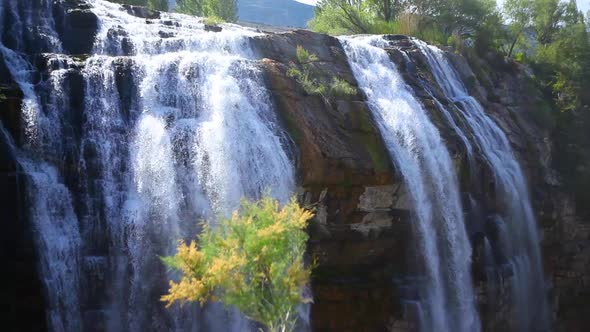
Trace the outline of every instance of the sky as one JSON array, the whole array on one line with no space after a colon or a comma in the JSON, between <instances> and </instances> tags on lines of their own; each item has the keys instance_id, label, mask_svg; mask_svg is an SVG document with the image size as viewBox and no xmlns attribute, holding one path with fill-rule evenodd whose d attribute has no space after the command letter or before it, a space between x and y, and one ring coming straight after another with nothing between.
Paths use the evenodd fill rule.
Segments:
<instances>
[{"instance_id":1,"label":"sky","mask_svg":"<svg viewBox=\"0 0 590 332\"><path fill-rule=\"evenodd\" d=\"M584 12L585 14L590 8L590 0L576 0L578 5L578 8ZM311 5L315 5L318 1L319 0L295 0L295 1ZM499 6L500 5L505 1L503 0L496 0Z\"/></svg>"},{"instance_id":2,"label":"sky","mask_svg":"<svg viewBox=\"0 0 590 332\"><path fill-rule=\"evenodd\" d=\"M315 5L318 1L319 0L295 0L295 1L306 4L311 5Z\"/></svg>"},{"instance_id":3,"label":"sky","mask_svg":"<svg viewBox=\"0 0 590 332\"><path fill-rule=\"evenodd\" d=\"M578 7L578 9L584 12L585 14L590 8L590 0L576 0ZM499 6L501 6L504 1L505 0L496 0ZM316 2L318 1L314 1L312 2ZM299 0L295 0L297 1Z\"/></svg>"}]
</instances>

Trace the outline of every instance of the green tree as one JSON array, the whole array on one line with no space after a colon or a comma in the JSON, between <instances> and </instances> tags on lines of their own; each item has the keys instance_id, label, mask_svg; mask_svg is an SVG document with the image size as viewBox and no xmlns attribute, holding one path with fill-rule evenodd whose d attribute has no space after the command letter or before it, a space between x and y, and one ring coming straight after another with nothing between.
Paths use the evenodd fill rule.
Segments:
<instances>
[{"instance_id":1,"label":"green tree","mask_svg":"<svg viewBox=\"0 0 590 332\"><path fill-rule=\"evenodd\" d=\"M404 6L402 0L369 0L369 7L376 15L379 19L388 22L395 20L398 15L402 10Z\"/></svg>"},{"instance_id":2,"label":"green tree","mask_svg":"<svg viewBox=\"0 0 590 332\"><path fill-rule=\"evenodd\" d=\"M203 16L203 0L178 0L177 2L177 6L176 11L187 14L197 16Z\"/></svg>"},{"instance_id":3,"label":"green tree","mask_svg":"<svg viewBox=\"0 0 590 332\"><path fill-rule=\"evenodd\" d=\"M494 13L496 5L495 0L407 0L405 3L407 10L417 15L434 19L439 24L442 29L449 31L461 28L468 28L475 29L484 22L486 16Z\"/></svg>"},{"instance_id":4,"label":"green tree","mask_svg":"<svg viewBox=\"0 0 590 332\"><path fill-rule=\"evenodd\" d=\"M522 37L524 32L532 27L533 15L533 4L534 0L507 0L504 4L504 12L510 22L509 26L509 30L511 34L510 40L511 39L509 48L506 55L511 58L515 47Z\"/></svg>"},{"instance_id":5,"label":"green tree","mask_svg":"<svg viewBox=\"0 0 590 332\"><path fill-rule=\"evenodd\" d=\"M538 46L535 59L538 70L541 74L541 79L545 80L545 84L553 89L559 109L563 111L571 111L590 104L590 40L582 14L578 13L577 19L565 16L563 20L559 22L560 28L554 34L552 42Z\"/></svg>"},{"instance_id":6,"label":"green tree","mask_svg":"<svg viewBox=\"0 0 590 332\"><path fill-rule=\"evenodd\" d=\"M203 8L204 16L211 17L218 17L226 21L231 22L235 22L237 19L237 0L204 0Z\"/></svg>"},{"instance_id":7,"label":"green tree","mask_svg":"<svg viewBox=\"0 0 590 332\"><path fill-rule=\"evenodd\" d=\"M369 2L361 0L321 0L317 5L315 11L315 16L310 23L310 27L318 32L343 34L346 33L369 33L372 15L368 7Z\"/></svg>"},{"instance_id":8,"label":"green tree","mask_svg":"<svg viewBox=\"0 0 590 332\"><path fill-rule=\"evenodd\" d=\"M321 0L316 8L315 16L309 23L310 28L319 32L334 34L369 33L380 34L396 33L410 35L438 43L445 43L450 35L456 31L470 31L476 34L486 34L486 40L493 40L499 26L500 16L496 9L496 4L494 0L370 0Z\"/></svg>"},{"instance_id":9,"label":"green tree","mask_svg":"<svg viewBox=\"0 0 590 332\"><path fill-rule=\"evenodd\" d=\"M237 0L178 0L176 10L179 12L191 15L210 17L218 17L224 21L233 22L237 21Z\"/></svg>"},{"instance_id":10,"label":"green tree","mask_svg":"<svg viewBox=\"0 0 590 332\"><path fill-rule=\"evenodd\" d=\"M566 8L566 4L557 0L535 0L533 3L533 26L537 41L541 44L548 44L552 42L557 32L559 31Z\"/></svg>"},{"instance_id":11,"label":"green tree","mask_svg":"<svg viewBox=\"0 0 590 332\"><path fill-rule=\"evenodd\" d=\"M301 208L294 199L281 209L278 202L267 197L258 202L243 201L240 213L236 212L228 219L222 219L213 227L206 226L196 242L188 244L181 243L175 256L164 258L167 265L181 272L183 276L179 282L171 281L169 293L161 298L170 305L177 301L182 303L199 301L202 305L208 301L220 301L227 306L234 306L251 319L265 325L269 332L290 332L296 327L296 306L311 300L303 297L302 289L309 281L311 269L304 267L303 258L308 238L305 229L312 213Z\"/></svg>"},{"instance_id":12,"label":"green tree","mask_svg":"<svg viewBox=\"0 0 590 332\"><path fill-rule=\"evenodd\" d=\"M524 60L534 69L534 78L538 85L550 99L553 110L550 114L553 123L552 136L555 147L554 166L563 176L563 180L567 190L575 195L580 213L590 213L590 194L587 189L590 184L590 38L587 22L584 16L578 9L575 1L541 0L509 0L504 8L508 19L513 38L519 38L518 34L527 31L533 44ZM507 55L513 56L510 50ZM513 7L509 7L510 2Z\"/></svg>"}]
</instances>

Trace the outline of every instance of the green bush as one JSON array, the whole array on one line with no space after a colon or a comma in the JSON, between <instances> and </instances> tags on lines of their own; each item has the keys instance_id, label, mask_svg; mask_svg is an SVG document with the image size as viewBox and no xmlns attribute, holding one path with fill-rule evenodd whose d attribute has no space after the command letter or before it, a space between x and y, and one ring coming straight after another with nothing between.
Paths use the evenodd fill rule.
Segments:
<instances>
[{"instance_id":1,"label":"green bush","mask_svg":"<svg viewBox=\"0 0 590 332\"><path fill-rule=\"evenodd\" d=\"M295 65L291 65L287 72L288 76L296 79L296 80L302 87L307 94L314 95L326 95L327 89L325 85L317 81L317 79L313 78L313 70L310 64L319 60L317 56L308 51L299 44L296 49L296 55L298 64L302 66L302 70L298 69Z\"/></svg>"},{"instance_id":2,"label":"green bush","mask_svg":"<svg viewBox=\"0 0 590 332\"><path fill-rule=\"evenodd\" d=\"M288 76L296 79L296 80L301 86L306 93L310 95L320 95L325 96L327 91L326 85L319 83L316 79L311 78L311 74L309 70L304 70L302 71L292 66L287 72Z\"/></svg>"},{"instance_id":3,"label":"green bush","mask_svg":"<svg viewBox=\"0 0 590 332\"><path fill-rule=\"evenodd\" d=\"M301 64L307 64L311 62L315 62L318 61L318 57L314 54L313 54L308 51L303 47L299 44L296 49L296 53L298 62Z\"/></svg>"},{"instance_id":4,"label":"green bush","mask_svg":"<svg viewBox=\"0 0 590 332\"><path fill-rule=\"evenodd\" d=\"M219 24L223 22L235 22L238 18L237 0L178 0L176 10L177 12L190 15L203 16L216 20L211 25Z\"/></svg>"},{"instance_id":5,"label":"green bush","mask_svg":"<svg viewBox=\"0 0 590 332\"><path fill-rule=\"evenodd\" d=\"M311 66L311 63L319 61L318 57L301 46L299 45L296 50L297 63L303 68L299 69L294 63L290 66L287 72L288 76L296 79L306 93L310 95L318 95L326 97L345 97L357 94L357 90L350 84L344 80L337 78L333 78L332 82L328 86L325 82L321 82L319 79L321 73L316 69Z\"/></svg>"},{"instance_id":6,"label":"green bush","mask_svg":"<svg viewBox=\"0 0 590 332\"><path fill-rule=\"evenodd\" d=\"M351 84L346 81L339 78L333 78L333 80L330 86L330 95L338 97L344 97L353 96L357 94L357 89L351 85Z\"/></svg>"},{"instance_id":7,"label":"green bush","mask_svg":"<svg viewBox=\"0 0 590 332\"><path fill-rule=\"evenodd\" d=\"M281 209L278 202L266 196L259 202L243 201L240 212L235 212L230 219L223 218L213 227L205 226L197 241L189 244L181 243L175 256L163 258L164 262L170 267L181 272L183 276L179 282L171 281L169 293L161 298L170 305L177 301L184 303L197 301L201 303L220 300L225 306L234 306L249 318L262 324L271 332L289 332L294 330L297 318L296 311L298 305L312 301L302 295L303 287L309 282L311 267L304 267L303 260L308 236L305 230L313 214L299 206L295 199Z\"/></svg>"}]
</instances>

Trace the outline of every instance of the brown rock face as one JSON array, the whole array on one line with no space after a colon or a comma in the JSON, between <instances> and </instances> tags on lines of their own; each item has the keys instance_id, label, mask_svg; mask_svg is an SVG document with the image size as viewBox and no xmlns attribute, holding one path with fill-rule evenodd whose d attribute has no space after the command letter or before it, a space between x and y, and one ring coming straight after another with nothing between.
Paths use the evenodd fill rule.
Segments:
<instances>
[{"instance_id":1,"label":"brown rock face","mask_svg":"<svg viewBox=\"0 0 590 332\"><path fill-rule=\"evenodd\" d=\"M338 40L305 31L296 31L291 33L270 35L254 40L264 59L262 65L279 113L295 144L302 202L316 207L316 217L310 228L310 253L319 261L312 283L315 301L312 307L312 327L317 331L415 331L413 312L401 303L413 296L411 277L419 267L413 251L410 209L403 186L392 164L361 93L349 98L335 98L310 95L286 71L296 63L296 46L301 45L319 58L312 66L322 77L337 76L356 86L355 81ZM449 57L472 95L478 98L488 113L506 133L527 175L541 231L546 278L552 287L551 296L556 331L583 331L590 309L590 226L578 217L570 197L560 189L559 176L551 167L551 141L537 109L547 106L543 96L531 82L525 69L492 55L482 59L468 59L449 51ZM434 81L423 55L403 36L391 36L392 48L387 51L408 84L422 103L441 133L454 160L463 192L478 194L489 211L493 211L498 200L492 194L493 178L484 160L477 158L474 170L469 170L463 144L443 118L434 98L452 108ZM485 331L503 331L510 326L509 315L510 289L487 280L483 267L482 227L486 227L486 216L477 215L466 194L464 202L467 226L473 246L473 269L478 305ZM471 171L482 175L473 179Z\"/></svg>"},{"instance_id":2,"label":"brown rock face","mask_svg":"<svg viewBox=\"0 0 590 332\"><path fill-rule=\"evenodd\" d=\"M560 181L560 175L552 168L554 151L550 132L552 124L547 116L551 106L529 76L528 69L515 63L507 62L491 54L482 58L469 58L453 55L451 59L465 82L475 82L471 87L472 93L478 97L488 112L501 127L507 135L527 176L533 204L541 235L541 243L546 279L550 287L550 301L552 306L555 331L585 331L590 324L590 223L577 212L571 193L565 193ZM499 313L486 313L484 318L491 322L498 320Z\"/></svg>"},{"instance_id":3,"label":"brown rock face","mask_svg":"<svg viewBox=\"0 0 590 332\"><path fill-rule=\"evenodd\" d=\"M415 275L420 275L411 216L411 207L406 191L374 122L364 95L360 92L339 40L331 37L301 30L282 34L271 34L251 40L262 59L260 65L284 128L291 137L298 174L300 202L315 208L316 216L309 228L309 254L319 263L311 281L315 302L311 309L311 325L314 331L362 332L385 331L415 331L416 312L406 304L417 298ZM452 62L470 91L506 133L527 175L541 232L545 273L550 286L555 331L586 331L590 325L590 223L579 216L570 195L562 190L559 175L551 168L553 152L549 131L539 110L548 105L527 74L526 69L492 55L482 58L468 58L448 52ZM45 315L30 226L23 214L25 176L19 172L7 138L0 134L0 214L3 225L0 257L11 266L12 280L2 283L3 321L7 331L44 330ZM458 136L442 117L435 99L450 107L428 70L425 56L404 36L388 36L392 46L388 53L440 132L455 162L462 192L483 195L485 205L493 208L498 200L486 191L493 181L484 160L475 160L479 178L470 177L464 148ZM486 331L504 331L509 324L506 320L509 297L507 286L491 284L482 268L482 231L486 217L476 216L466 193L463 204L473 249L473 275L482 322ZM68 54L90 53L98 22L85 1L62 0L56 17L60 35ZM299 81L287 72L292 68L301 69L296 51L299 44L318 58L307 65L318 81L328 84L336 77L357 88L357 93L346 96L308 93ZM7 97L0 99L0 120L4 128L19 143L22 93L14 83L0 58L0 92ZM73 131L82 131L79 111L83 108L83 83L79 68L73 68L70 74ZM120 91L128 91L133 69L131 58L123 57L117 62L117 84ZM127 11L148 21L160 17L158 13L127 5ZM132 96L121 93L121 104L126 113L131 110ZM500 309L490 310L490 293L496 294ZM65 181L74 186L77 180L75 171ZM83 152L90 161L94 152L89 148Z\"/></svg>"},{"instance_id":4,"label":"brown rock face","mask_svg":"<svg viewBox=\"0 0 590 332\"><path fill-rule=\"evenodd\" d=\"M314 65L318 71L318 75L336 75L351 83L355 82L338 40L327 36L314 34L304 31L299 31L292 34L268 36L256 41L265 59L263 65L279 112L287 129L300 151L298 162L302 186L309 187L368 185L377 185L393 183L393 172L382 140L370 117L369 111L361 96L353 96L347 100L306 94L295 79L287 76L287 70L296 60L295 50L298 45L304 45L309 52L317 55L319 59Z\"/></svg>"},{"instance_id":5,"label":"brown rock face","mask_svg":"<svg viewBox=\"0 0 590 332\"><path fill-rule=\"evenodd\" d=\"M393 278L402 273L403 262L408 255L406 241L409 237L408 205L381 137L371 118L367 104L361 94L344 98L326 97L306 94L297 81L286 74L289 67L296 62L296 49L299 44L318 57L318 61L313 64L318 76L337 76L356 86L356 84L338 39L303 31L298 31L288 34L267 36L255 41L265 59L262 63L280 115L297 148L297 164L301 187L301 198L304 203L316 206L316 219L310 227L310 254L317 259L318 267L314 273L312 285L315 301L312 307L312 326L315 331L382 331L400 311Z\"/></svg>"}]
</instances>

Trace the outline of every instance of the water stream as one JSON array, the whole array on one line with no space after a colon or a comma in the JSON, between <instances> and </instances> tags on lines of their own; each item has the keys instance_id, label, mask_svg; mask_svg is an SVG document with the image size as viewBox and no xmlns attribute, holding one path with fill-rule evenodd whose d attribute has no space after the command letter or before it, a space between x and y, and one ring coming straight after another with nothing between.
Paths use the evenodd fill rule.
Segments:
<instances>
[{"instance_id":1,"label":"water stream","mask_svg":"<svg viewBox=\"0 0 590 332\"><path fill-rule=\"evenodd\" d=\"M485 112L481 104L469 94L458 74L443 51L418 40L413 41L425 54L434 76L447 98L456 104L460 109L469 129L473 134L476 143L489 165L494 175L496 195L501 203L501 216L497 219L500 224L500 241L503 253L507 258L513 274L511 278L512 286L515 328L519 331L548 331L548 310L541 257L539 236L536 222L530 201L526 179L510 145L508 138L500 128Z\"/></svg>"},{"instance_id":2,"label":"water stream","mask_svg":"<svg viewBox=\"0 0 590 332\"><path fill-rule=\"evenodd\" d=\"M360 87L367 96L371 111L393 160L403 176L406 187L412 199L416 233L424 266L426 282L422 290L420 330L425 331L479 331L480 324L474 301L470 270L471 248L465 229L457 180L452 160L437 129L430 120L422 106L412 94L384 49L385 41L379 36L341 39L350 64Z\"/></svg>"}]
</instances>

